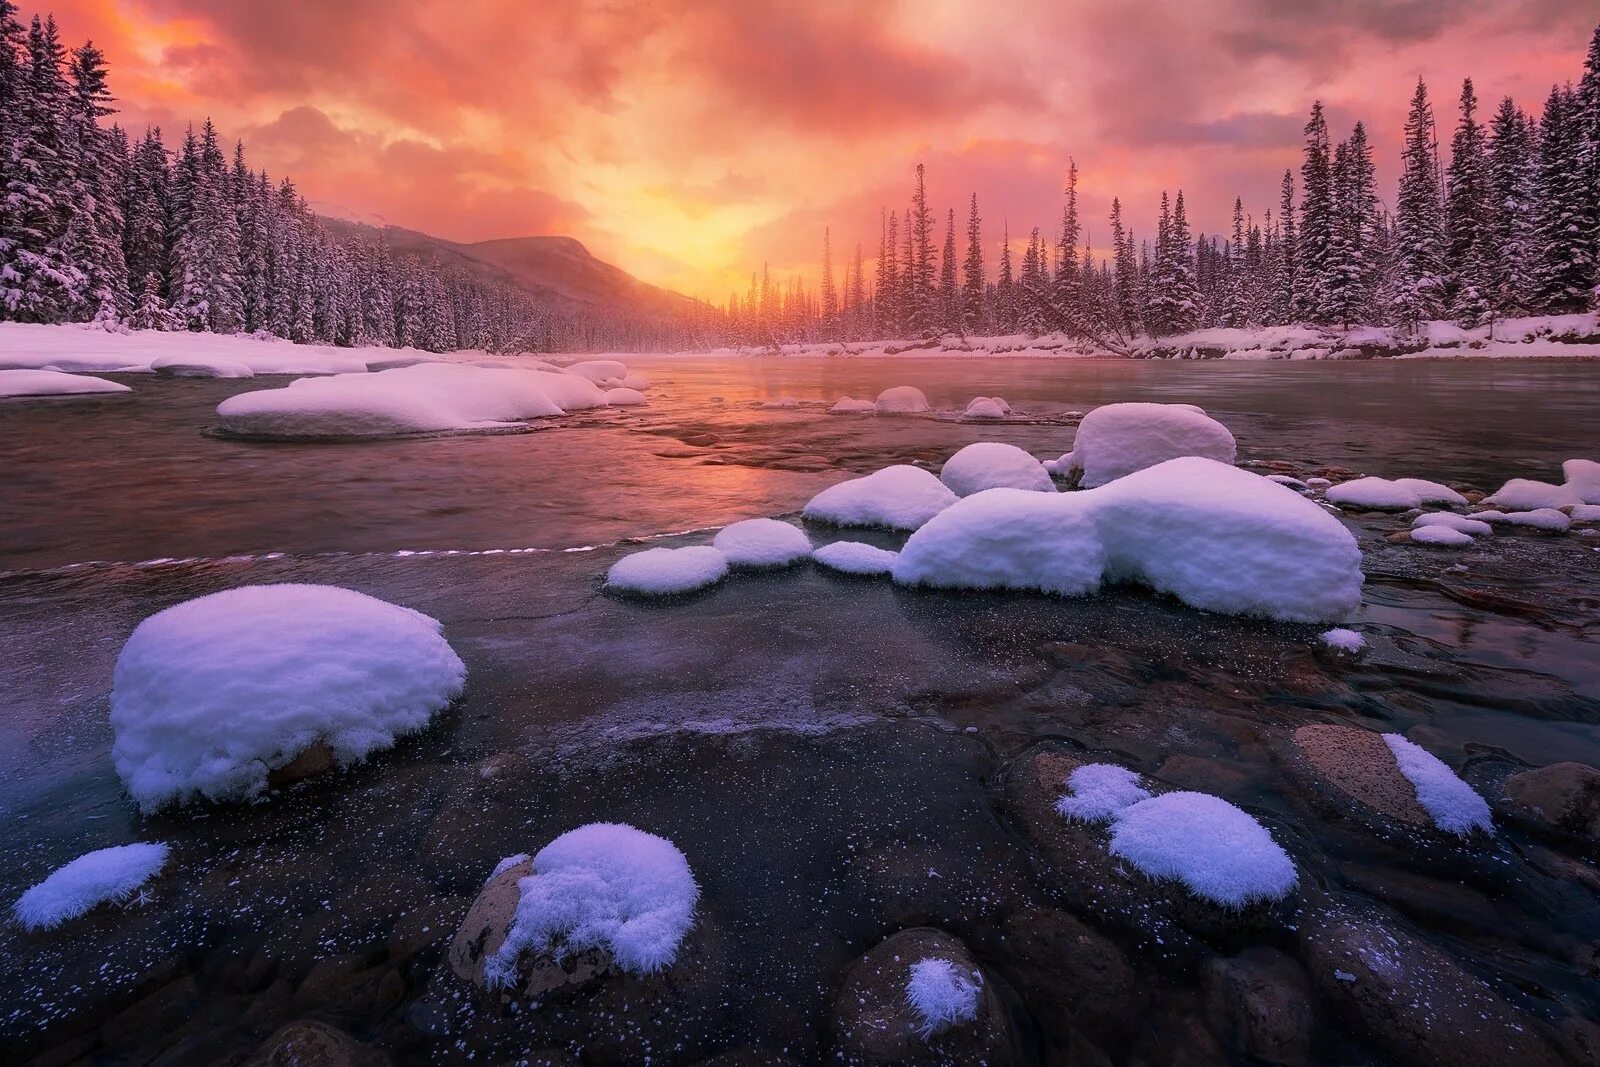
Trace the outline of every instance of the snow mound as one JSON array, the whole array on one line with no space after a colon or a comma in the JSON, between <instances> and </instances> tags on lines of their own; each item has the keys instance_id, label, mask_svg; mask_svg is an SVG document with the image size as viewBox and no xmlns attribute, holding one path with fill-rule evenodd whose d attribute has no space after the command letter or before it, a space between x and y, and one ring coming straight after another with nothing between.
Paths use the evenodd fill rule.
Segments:
<instances>
[{"instance_id":1,"label":"snow mound","mask_svg":"<svg viewBox=\"0 0 1600 1067\"><path fill-rule=\"evenodd\" d=\"M1053 493L1057 490L1045 466L1024 450L1013 445L996 442L978 442L962 448L946 461L940 472L940 480L958 496L965 497L988 489L1002 487Z\"/></svg>"},{"instance_id":2,"label":"snow mound","mask_svg":"<svg viewBox=\"0 0 1600 1067\"><path fill-rule=\"evenodd\" d=\"M1181 791L1155 796L1124 809L1113 824L1110 851L1154 879L1177 879L1199 898L1227 907L1239 908L1261 901L1283 899L1294 887L1298 879L1293 862L1257 820L1228 801L1208 794Z\"/></svg>"},{"instance_id":3,"label":"snow mound","mask_svg":"<svg viewBox=\"0 0 1600 1067\"><path fill-rule=\"evenodd\" d=\"M643 392L650 387L650 378L642 372L631 371L621 381L621 387Z\"/></svg>"},{"instance_id":4,"label":"snow mound","mask_svg":"<svg viewBox=\"0 0 1600 1067\"><path fill-rule=\"evenodd\" d=\"M169 847L163 843L135 843L92 851L65 864L22 894L13 907L14 916L24 928L30 930L50 929L84 914L103 903L121 904L133 899L139 888L163 869L169 854Z\"/></svg>"},{"instance_id":5,"label":"snow mound","mask_svg":"<svg viewBox=\"0 0 1600 1067\"><path fill-rule=\"evenodd\" d=\"M1364 636L1354 630L1346 628L1333 628L1321 634L1320 639L1325 646L1341 652L1352 654L1358 653L1366 649L1368 644Z\"/></svg>"},{"instance_id":6,"label":"snow mound","mask_svg":"<svg viewBox=\"0 0 1600 1067\"><path fill-rule=\"evenodd\" d=\"M1185 457L1142 470L1087 493L1060 494L1060 501L1093 501L1107 555L1107 580L1142 583L1203 610L1300 622L1338 622L1359 605L1362 585L1361 554L1354 537L1339 521L1314 502L1249 471L1205 458Z\"/></svg>"},{"instance_id":7,"label":"snow mound","mask_svg":"<svg viewBox=\"0 0 1600 1067\"><path fill-rule=\"evenodd\" d=\"M895 465L866 476L837 484L821 491L808 502L803 512L805 519L841 526L876 526L902 530L914 530L957 501L956 495L929 471L908 465Z\"/></svg>"},{"instance_id":8,"label":"snow mound","mask_svg":"<svg viewBox=\"0 0 1600 1067\"><path fill-rule=\"evenodd\" d=\"M141 809L149 811L199 795L214 800L249 800L262 796L270 773L320 741L341 765L352 764L422 728L463 690L465 666L441 635L441 623L426 615L348 589L318 585L280 584L241 587L183 602L143 620L128 639L117 661L111 698L112 756L119 775Z\"/></svg>"},{"instance_id":9,"label":"snow mound","mask_svg":"<svg viewBox=\"0 0 1600 1067\"><path fill-rule=\"evenodd\" d=\"M604 393L604 400L605 404L612 407L635 406L647 403L647 397L641 392L636 389L624 387L608 388Z\"/></svg>"},{"instance_id":10,"label":"snow mound","mask_svg":"<svg viewBox=\"0 0 1600 1067\"><path fill-rule=\"evenodd\" d=\"M1436 512L1418 516L1413 522L1413 528L1436 526L1444 527L1472 537L1478 537L1492 534L1492 526L1478 519L1449 512Z\"/></svg>"},{"instance_id":11,"label":"snow mound","mask_svg":"<svg viewBox=\"0 0 1600 1067\"><path fill-rule=\"evenodd\" d=\"M767 409L790 409L797 408L801 405L799 399L790 395L779 399L763 401L760 406Z\"/></svg>"},{"instance_id":12,"label":"snow mound","mask_svg":"<svg viewBox=\"0 0 1600 1067\"><path fill-rule=\"evenodd\" d=\"M1076 767L1067 778L1068 793L1058 799L1056 809L1063 817L1084 822L1110 823L1124 810L1150 797L1151 793L1142 786L1140 776L1135 772L1115 764L1087 764Z\"/></svg>"},{"instance_id":13,"label":"snow mound","mask_svg":"<svg viewBox=\"0 0 1600 1067\"><path fill-rule=\"evenodd\" d=\"M805 533L788 523L768 518L756 518L731 524L719 532L713 540L713 547L724 555L729 564L736 567L784 567L809 557L813 547Z\"/></svg>"},{"instance_id":14,"label":"snow mound","mask_svg":"<svg viewBox=\"0 0 1600 1067\"><path fill-rule=\"evenodd\" d=\"M655 972L671 964L693 922L699 890L685 856L672 842L621 823L593 823L562 834L533 857L532 874L519 880L519 900L503 944L486 962L485 973L490 987L514 984L517 960L525 952L553 955L557 959L592 949L608 951L622 970L636 974Z\"/></svg>"},{"instance_id":15,"label":"snow mound","mask_svg":"<svg viewBox=\"0 0 1600 1067\"><path fill-rule=\"evenodd\" d=\"M625 364L615 360L589 360L575 363L564 368L565 373L587 379L597 385L622 385L624 379L629 375Z\"/></svg>"},{"instance_id":16,"label":"snow mound","mask_svg":"<svg viewBox=\"0 0 1600 1067\"><path fill-rule=\"evenodd\" d=\"M1463 496L1441 483L1412 478L1388 479L1369 476L1341 483L1327 488L1325 495L1330 502L1340 505L1383 510L1403 510L1419 507L1427 503L1446 504L1460 506L1468 503Z\"/></svg>"},{"instance_id":17,"label":"snow mound","mask_svg":"<svg viewBox=\"0 0 1600 1067\"><path fill-rule=\"evenodd\" d=\"M1555 531L1567 530L1570 526L1571 520L1567 513L1551 508L1542 508L1530 511L1505 512L1494 510L1476 512L1470 517L1475 520L1491 524L1506 524Z\"/></svg>"},{"instance_id":18,"label":"snow mound","mask_svg":"<svg viewBox=\"0 0 1600 1067\"><path fill-rule=\"evenodd\" d=\"M879 413L894 414L920 413L932 410L922 390L909 386L896 386L884 390L877 396L874 406Z\"/></svg>"},{"instance_id":19,"label":"snow mound","mask_svg":"<svg viewBox=\"0 0 1600 1067\"><path fill-rule=\"evenodd\" d=\"M729 562L722 552L711 546L693 546L681 548L653 548L631 554L620 559L609 569L606 580L607 587L618 591L649 596L660 596L687 593L715 584L728 574Z\"/></svg>"},{"instance_id":20,"label":"snow mound","mask_svg":"<svg viewBox=\"0 0 1600 1067\"><path fill-rule=\"evenodd\" d=\"M1397 733L1383 735L1401 771L1414 787L1418 801L1441 830L1461 836L1468 836L1475 830L1493 832L1490 810L1483 798L1434 755Z\"/></svg>"},{"instance_id":21,"label":"snow mound","mask_svg":"<svg viewBox=\"0 0 1600 1067\"><path fill-rule=\"evenodd\" d=\"M1069 451L1056 459L1043 461L1044 469L1054 478L1068 478L1073 470L1073 452Z\"/></svg>"},{"instance_id":22,"label":"snow mound","mask_svg":"<svg viewBox=\"0 0 1600 1067\"><path fill-rule=\"evenodd\" d=\"M930 956L912 964L907 982L906 999L919 1023L918 1034L926 1039L953 1027L975 1021L977 1017L982 980L979 972L964 973L948 960Z\"/></svg>"},{"instance_id":23,"label":"snow mound","mask_svg":"<svg viewBox=\"0 0 1600 1067\"><path fill-rule=\"evenodd\" d=\"M1066 596L1082 595L1098 590L1107 561L1092 509L1063 505L1073 496L997 487L960 500L931 519L909 537L892 571L896 583L944 588L1032 590Z\"/></svg>"},{"instance_id":24,"label":"snow mound","mask_svg":"<svg viewBox=\"0 0 1600 1067\"><path fill-rule=\"evenodd\" d=\"M1469 534L1444 525L1433 524L1414 528L1411 533L1411 540L1415 543L1443 547L1466 547L1474 543L1473 537Z\"/></svg>"},{"instance_id":25,"label":"snow mound","mask_svg":"<svg viewBox=\"0 0 1600 1067\"><path fill-rule=\"evenodd\" d=\"M828 414L846 414L876 412L877 408L874 401L854 398L844 394L829 410Z\"/></svg>"},{"instance_id":26,"label":"snow mound","mask_svg":"<svg viewBox=\"0 0 1600 1067\"><path fill-rule=\"evenodd\" d=\"M252 436L280 438L349 438L500 427L528 419L563 415L569 411L603 406L607 401L600 389L580 376L532 370L483 368L459 364L425 363L373 373L366 372L298 379L283 388L241 393L224 401L216 408L226 430Z\"/></svg>"},{"instance_id":27,"label":"snow mound","mask_svg":"<svg viewBox=\"0 0 1600 1067\"><path fill-rule=\"evenodd\" d=\"M1010 411L1009 407L1002 398L977 397L970 401L962 413L961 418L965 420L984 420L1003 419Z\"/></svg>"},{"instance_id":28,"label":"snow mound","mask_svg":"<svg viewBox=\"0 0 1600 1067\"><path fill-rule=\"evenodd\" d=\"M121 393L131 392L130 387L101 378L49 369L0 369L0 398Z\"/></svg>"},{"instance_id":29,"label":"snow mound","mask_svg":"<svg viewBox=\"0 0 1600 1067\"><path fill-rule=\"evenodd\" d=\"M860 542L838 541L818 548L812 554L814 561L828 568L855 575L878 575L890 573L899 556L898 552L884 549Z\"/></svg>"},{"instance_id":30,"label":"snow mound","mask_svg":"<svg viewBox=\"0 0 1600 1067\"><path fill-rule=\"evenodd\" d=\"M1600 521L1600 505L1591 504L1575 505L1569 513L1572 522L1595 522Z\"/></svg>"},{"instance_id":31,"label":"snow mound","mask_svg":"<svg viewBox=\"0 0 1600 1067\"><path fill-rule=\"evenodd\" d=\"M160 376L186 378L207 378L238 379L253 378L256 374L249 366L239 361L218 358L206 359L178 355L159 357L151 361L149 369Z\"/></svg>"},{"instance_id":32,"label":"snow mound","mask_svg":"<svg viewBox=\"0 0 1600 1067\"><path fill-rule=\"evenodd\" d=\"M1565 479L1565 487L1577 495L1585 505L1600 505L1600 462L1584 459L1571 459L1563 462L1563 472Z\"/></svg>"},{"instance_id":33,"label":"snow mound","mask_svg":"<svg viewBox=\"0 0 1600 1067\"><path fill-rule=\"evenodd\" d=\"M1080 422L1072 454L1072 469L1083 471L1081 483L1084 487L1095 487L1177 457L1198 456L1232 465L1236 457L1236 443L1229 429L1191 405L1146 403L1114 403L1091 410Z\"/></svg>"},{"instance_id":34,"label":"snow mound","mask_svg":"<svg viewBox=\"0 0 1600 1067\"><path fill-rule=\"evenodd\" d=\"M1558 485L1526 479L1511 479L1492 495L1484 500L1485 504L1515 511L1531 511L1539 509L1556 509L1573 506L1585 502L1579 492L1566 485Z\"/></svg>"}]
</instances>

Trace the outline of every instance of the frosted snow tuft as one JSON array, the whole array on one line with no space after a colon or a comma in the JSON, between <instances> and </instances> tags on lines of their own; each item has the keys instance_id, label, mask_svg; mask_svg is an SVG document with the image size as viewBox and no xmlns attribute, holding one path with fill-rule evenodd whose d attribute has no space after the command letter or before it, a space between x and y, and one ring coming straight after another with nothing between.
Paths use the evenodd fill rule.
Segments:
<instances>
[{"instance_id":1,"label":"frosted snow tuft","mask_svg":"<svg viewBox=\"0 0 1600 1067\"><path fill-rule=\"evenodd\" d=\"M1067 777L1068 792L1057 800L1056 811L1063 816L1077 821L1101 823L1113 821L1123 810L1151 796L1136 772L1114 764L1095 763L1077 766Z\"/></svg>"},{"instance_id":2,"label":"frosted snow tuft","mask_svg":"<svg viewBox=\"0 0 1600 1067\"><path fill-rule=\"evenodd\" d=\"M1107 556L1091 508L1070 506L1071 495L997 487L960 500L931 519L909 538L892 570L896 583L942 588L1030 590L1066 596L1082 595L1099 590Z\"/></svg>"},{"instance_id":3,"label":"frosted snow tuft","mask_svg":"<svg viewBox=\"0 0 1600 1067\"><path fill-rule=\"evenodd\" d=\"M1257 820L1233 804L1209 794L1181 791L1145 799L1123 810L1113 824L1110 851L1152 878L1177 880L1202 899L1227 907L1240 908L1254 903L1284 898L1295 887L1297 876L1293 862Z\"/></svg>"},{"instance_id":4,"label":"frosted snow tuft","mask_svg":"<svg viewBox=\"0 0 1600 1067\"><path fill-rule=\"evenodd\" d=\"M838 541L818 548L812 554L815 562L828 568L855 575L879 575L891 572L899 553L860 542L848 541Z\"/></svg>"},{"instance_id":5,"label":"frosted snow tuft","mask_svg":"<svg viewBox=\"0 0 1600 1067\"><path fill-rule=\"evenodd\" d=\"M23 893L13 906L13 913L21 925L28 930L49 929L82 915L104 903L125 903L134 897L138 889L165 867L170 847L164 843L133 843L89 852L56 869L43 880Z\"/></svg>"},{"instance_id":6,"label":"frosted snow tuft","mask_svg":"<svg viewBox=\"0 0 1600 1067\"><path fill-rule=\"evenodd\" d=\"M1475 829L1493 833L1490 810L1483 798L1436 756L1397 733L1386 733L1383 737L1395 758L1400 770L1415 788L1417 800L1441 830L1462 836L1469 836Z\"/></svg>"},{"instance_id":7,"label":"frosted snow tuft","mask_svg":"<svg viewBox=\"0 0 1600 1067\"><path fill-rule=\"evenodd\" d=\"M1340 627L1327 630L1320 635L1321 642L1327 647L1343 652L1352 654L1361 652L1367 648L1368 643L1362 634L1354 630Z\"/></svg>"},{"instance_id":8,"label":"frosted snow tuft","mask_svg":"<svg viewBox=\"0 0 1600 1067\"><path fill-rule=\"evenodd\" d=\"M1229 429L1190 404L1119 403L1101 406L1089 412L1080 422L1071 455L1072 468L1083 472L1081 483L1084 487L1095 487L1177 457L1197 456L1232 465L1236 455L1236 444Z\"/></svg>"},{"instance_id":9,"label":"frosted snow tuft","mask_svg":"<svg viewBox=\"0 0 1600 1067\"><path fill-rule=\"evenodd\" d=\"M906 999L917 1018L919 1035L926 1039L953 1027L973 1022L977 1018L982 979L979 972L965 973L951 961L930 956L912 964L907 984Z\"/></svg>"},{"instance_id":10,"label":"frosted snow tuft","mask_svg":"<svg viewBox=\"0 0 1600 1067\"><path fill-rule=\"evenodd\" d=\"M1436 524L1415 527L1411 532L1412 542L1442 547L1466 547L1474 543L1473 537L1467 533L1448 526Z\"/></svg>"},{"instance_id":11,"label":"frosted snow tuft","mask_svg":"<svg viewBox=\"0 0 1600 1067\"><path fill-rule=\"evenodd\" d=\"M1491 525L1478 519L1449 512L1436 512L1418 516L1413 522L1413 528L1440 526L1474 537L1489 535L1493 533Z\"/></svg>"},{"instance_id":12,"label":"frosted snow tuft","mask_svg":"<svg viewBox=\"0 0 1600 1067\"><path fill-rule=\"evenodd\" d=\"M925 395L921 390L911 386L896 386L884 390L876 397L875 408L879 413L892 414L905 414L925 412L931 410Z\"/></svg>"}]
</instances>

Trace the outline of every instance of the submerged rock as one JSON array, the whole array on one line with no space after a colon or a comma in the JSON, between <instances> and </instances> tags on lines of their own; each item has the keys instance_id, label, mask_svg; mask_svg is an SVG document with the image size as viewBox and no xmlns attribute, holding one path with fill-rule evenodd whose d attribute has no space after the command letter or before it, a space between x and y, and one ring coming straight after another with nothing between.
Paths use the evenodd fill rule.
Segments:
<instances>
[{"instance_id":1,"label":"submerged rock","mask_svg":"<svg viewBox=\"0 0 1600 1067\"><path fill-rule=\"evenodd\" d=\"M382 1067L392 1062L388 1055L323 1022L305 1019L287 1024L274 1033L246 1063L246 1067Z\"/></svg>"},{"instance_id":2,"label":"submerged rock","mask_svg":"<svg viewBox=\"0 0 1600 1067\"><path fill-rule=\"evenodd\" d=\"M1202 975L1209 1025L1237 1051L1251 1058L1273 1064L1302 1065L1312 1061L1312 1036L1315 1020L1310 984L1303 969L1290 957L1274 949L1254 945L1236 956L1213 958Z\"/></svg>"},{"instance_id":3,"label":"submerged rock","mask_svg":"<svg viewBox=\"0 0 1600 1067\"><path fill-rule=\"evenodd\" d=\"M1568 761L1523 771L1510 776L1503 785L1507 807L1512 815L1544 831L1582 839L1591 846L1600 845L1600 771L1588 765Z\"/></svg>"},{"instance_id":4,"label":"submerged rock","mask_svg":"<svg viewBox=\"0 0 1600 1067\"><path fill-rule=\"evenodd\" d=\"M1332 724L1316 724L1297 728L1292 738L1304 784L1321 799L1364 823L1432 832L1434 823L1417 799L1415 789L1401 771L1382 735L1373 731Z\"/></svg>"}]
</instances>

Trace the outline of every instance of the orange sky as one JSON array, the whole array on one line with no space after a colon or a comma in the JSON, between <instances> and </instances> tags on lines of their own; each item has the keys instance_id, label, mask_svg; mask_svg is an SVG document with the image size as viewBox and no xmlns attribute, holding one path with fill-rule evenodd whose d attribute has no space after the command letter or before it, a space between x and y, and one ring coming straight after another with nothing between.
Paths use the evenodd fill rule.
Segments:
<instances>
[{"instance_id":1,"label":"orange sky","mask_svg":"<svg viewBox=\"0 0 1600 1067\"><path fill-rule=\"evenodd\" d=\"M1199 229L1224 227L1236 192L1257 215L1274 201L1282 168L1295 163L1300 128L1311 99L1324 99L1337 137L1363 117L1378 147L1381 188L1390 196L1405 105L1419 73L1433 87L1447 141L1462 75L1472 74L1487 112L1506 93L1536 111L1553 82L1575 79L1598 12L1593 0L1142 0L1072 3L1043 0L805 0L798 2L647 0L346 0L62 0L51 6L70 44L92 37L107 53L125 124L175 130L208 114L276 176L288 173L321 212L414 228L458 240L564 232L644 279L721 302L762 262L815 277L824 224L833 226L837 264L857 240L875 252L879 205L903 206L915 161L928 163L930 200L963 216L968 192L977 191L994 242L1006 217L1013 236L1056 225L1067 156L1077 157L1090 236L1103 239L1110 196L1121 195L1136 229L1147 232L1161 188L1182 186Z\"/></svg>"}]
</instances>

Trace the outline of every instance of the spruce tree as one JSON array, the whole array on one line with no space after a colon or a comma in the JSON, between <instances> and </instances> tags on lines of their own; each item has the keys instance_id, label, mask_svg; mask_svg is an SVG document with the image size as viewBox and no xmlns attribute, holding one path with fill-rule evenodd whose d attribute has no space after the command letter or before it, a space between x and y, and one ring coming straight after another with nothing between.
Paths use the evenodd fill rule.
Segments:
<instances>
[{"instance_id":1,"label":"spruce tree","mask_svg":"<svg viewBox=\"0 0 1600 1067\"><path fill-rule=\"evenodd\" d=\"M1540 170L1538 187L1539 209L1538 237L1542 248L1535 301L1540 310L1555 313L1582 311L1591 301L1595 284L1594 225L1588 207L1591 197L1585 160L1586 145L1581 127L1582 112L1575 90L1554 88L1546 104L1539 135Z\"/></svg>"},{"instance_id":2,"label":"spruce tree","mask_svg":"<svg viewBox=\"0 0 1600 1067\"><path fill-rule=\"evenodd\" d=\"M1329 280L1329 259L1335 226L1332 198L1332 178L1329 137L1321 102L1316 101L1304 130L1304 159L1301 169L1303 196L1300 212L1297 283L1294 296L1297 315L1314 319L1324 299L1323 291Z\"/></svg>"},{"instance_id":3,"label":"spruce tree","mask_svg":"<svg viewBox=\"0 0 1600 1067\"><path fill-rule=\"evenodd\" d=\"M916 180L911 207L908 213L906 235L906 263L903 308L903 319L908 335L917 338L936 337L942 328L937 306L935 256L932 237L933 229L933 215L927 204L924 165L920 163L916 167Z\"/></svg>"},{"instance_id":4,"label":"spruce tree","mask_svg":"<svg viewBox=\"0 0 1600 1067\"><path fill-rule=\"evenodd\" d=\"M838 315L838 301L833 272L831 246L831 228L825 227L824 233L821 284L821 313L827 329L831 331Z\"/></svg>"},{"instance_id":5,"label":"spruce tree","mask_svg":"<svg viewBox=\"0 0 1600 1067\"><path fill-rule=\"evenodd\" d=\"M984 330L986 321L984 302L986 283L984 260L982 246L982 228L977 198L975 193L971 195L967 234L967 251L963 266L961 324L963 332L976 333Z\"/></svg>"},{"instance_id":6,"label":"spruce tree","mask_svg":"<svg viewBox=\"0 0 1600 1067\"><path fill-rule=\"evenodd\" d=\"M1010 334L1017 330L1017 297L1009 237L1009 222L1007 218L1003 226L1003 237L999 268L992 304L992 313L994 320L994 327L1000 334Z\"/></svg>"},{"instance_id":7,"label":"spruce tree","mask_svg":"<svg viewBox=\"0 0 1600 1067\"><path fill-rule=\"evenodd\" d=\"M957 277L956 235L954 209L948 209L947 226L941 255L938 290L939 326L941 332L959 332L961 319L960 292Z\"/></svg>"},{"instance_id":8,"label":"spruce tree","mask_svg":"<svg viewBox=\"0 0 1600 1067\"><path fill-rule=\"evenodd\" d=\"M1489 254L1488 272L1493 310L1504 316L1525 313L1531 306L1534 295L1538 246L1536 206L1538 170L1530 121L1508 96L1504 98L1491 122L1486 163L1485 247Z\"/></svg>"},{"instance_id":9,"label":"spruce tree","mask_svg":"<svg viewBox=\"0 0 1600 1067\"><path fill-rule=\"evenodd\" d=\"M1069 167L1064 190L1065 197L1060 234L1057 247L1058 269L1053 287L1054 303L1058 318L1067 320L1054 322L1057 327L1066 326L1079 313L1082 279L1077 261L1077 249L1081 233L1077 197L1078 169L1074 159L1069 158Z\"/></svg>"},{"instance_id":10,"label":"spruce tree","mask_svg":"<svg viewBox=\"0 0 1600 1067\"><path fill-rule=\"evenodd\" d=\"M1452 290L1451 313L1460 324L1470 327L1478 325L1489 311L1488 296L1492 289L1486 243L1488 219L1487 164L1483 128L1476 118L1477 101L1472 82L1470 78L1464 81L1460 99L1460 117L1452 142L1450 163L1446 173L1446 255Z\"/></svg>"},{"instance_id":11,"label":"spruce tree","mask_svg":"<svg viewBox=\"0 0 1600 1067\"><path fill-rule=\"evenodd\" d=\"M1397 261L1391 302L1401 327L1413 331L1423 321L1435 318L1442 312L1447 264L1434 121L1424 82L1419 79L1405 127L1405 144L1402 156L1403 168L1397 200Z\"/></svg>"}]
</instances>

